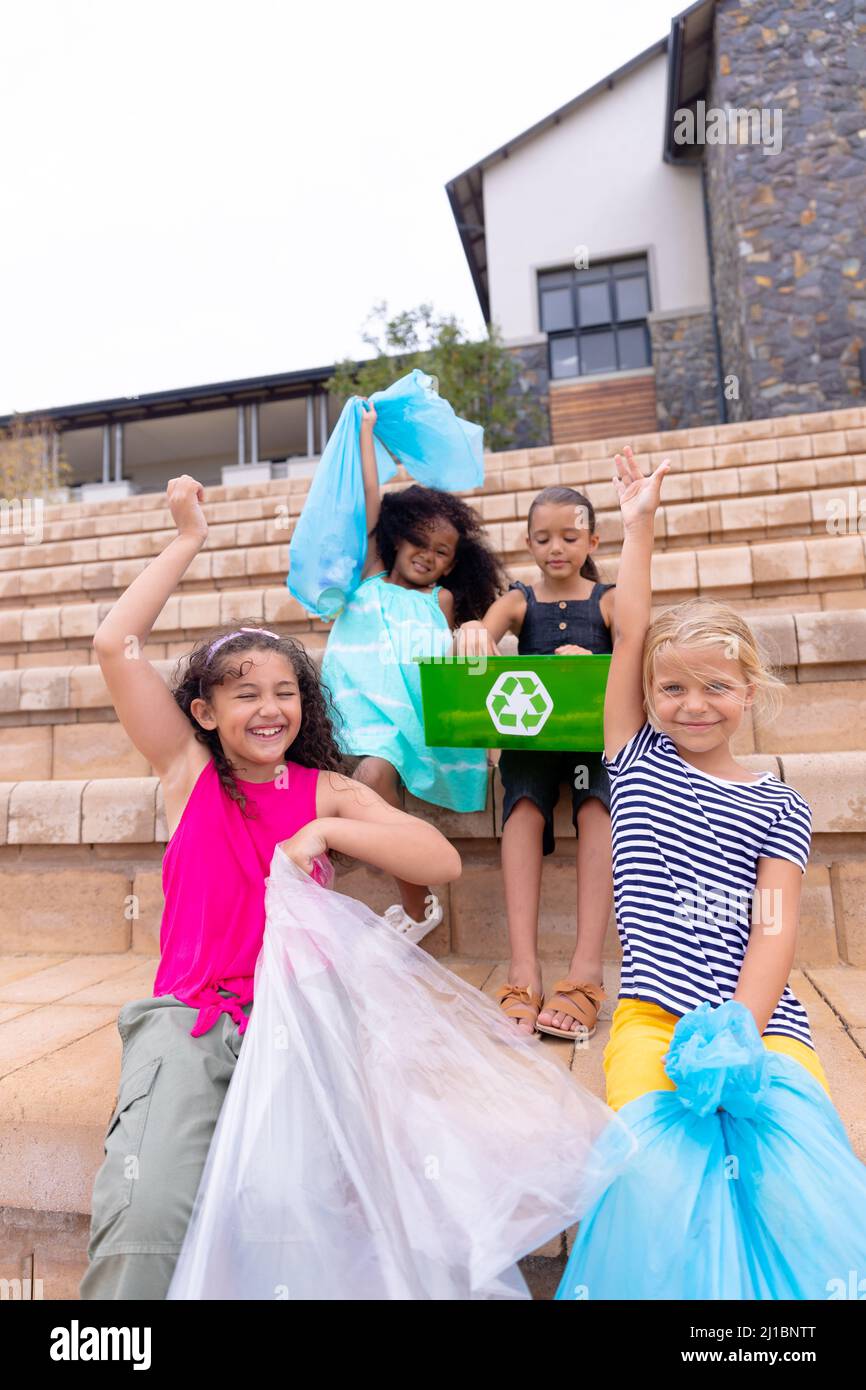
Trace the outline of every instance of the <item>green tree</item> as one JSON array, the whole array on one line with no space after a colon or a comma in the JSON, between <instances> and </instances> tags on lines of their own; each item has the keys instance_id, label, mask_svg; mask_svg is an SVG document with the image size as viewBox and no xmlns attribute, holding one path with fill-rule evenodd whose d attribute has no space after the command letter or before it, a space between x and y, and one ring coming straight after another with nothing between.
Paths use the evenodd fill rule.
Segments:
<instances>
[{"instance_id":1,"label":"green tree","mask_svg":"<svg viewBox=\"0 0 866 1390\"><path fill-rule=\"evenodd\" d=\"M7 428L0 433L0 497L11 500L29 497L50 497L53 491L66 485L71 475L71 468L63 453L59 435L53 422L15 413Z\"/></svg>"},{"instance_id":2,"label":"green tree","mask_svg":"<svg viewBox=\"0 0 866 1390\"><path fill-rule=\"evenodd\" d=\"M494 325L486 339L470 341L456 316L436 314L432 305L426 303L389 317L387 302L381 302L373 308L362 333L363 341L374 350L375 356L357 363L349 358L339 363L326 388L343 403L350 395L370 396L417 367L436 378L440 395L449 401L457 414L485 427L485 448L490 451L516 447L517 432L534 440L543 438L546 428L544 413L533 396L524 395L519 384L520 365L506 349Z\"/></svg>"}]
</instances>

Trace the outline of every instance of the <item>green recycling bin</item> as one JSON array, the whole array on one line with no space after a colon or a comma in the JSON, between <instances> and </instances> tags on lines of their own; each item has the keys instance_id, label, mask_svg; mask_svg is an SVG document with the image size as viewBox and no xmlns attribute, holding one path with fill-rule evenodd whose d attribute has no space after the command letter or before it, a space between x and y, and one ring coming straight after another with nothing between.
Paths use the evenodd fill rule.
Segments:
<instances>
[{"instance_id":1,"label":"green recycling bin","mask_svg":"<svg viewBox=\"0 0 866 1390\"><path fill-rule=\"evenodd\" d=\"M484 658L419 658L425 739L429 747L457 747L597 751L603 750L603 707L611 655L547 655L539 656L491 656Z\"/></svg>"}]
</instances>

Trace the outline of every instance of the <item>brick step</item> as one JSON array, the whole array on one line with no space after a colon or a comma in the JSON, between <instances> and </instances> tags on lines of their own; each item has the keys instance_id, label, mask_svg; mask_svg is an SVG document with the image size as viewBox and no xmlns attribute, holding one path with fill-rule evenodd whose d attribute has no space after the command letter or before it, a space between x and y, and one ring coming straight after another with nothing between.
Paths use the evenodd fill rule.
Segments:
<instances>
[{"instance_id":1,"label":"brick step","mask_svg":"<svg viewBox=\"0 0 866 1390\"><path fill-rule=\"evenodd\" d=\"M53 955L0 955L0 1129L4 1162L0 1166L0 1278L32 1280L23 1295L50 1300L76 1298L85 1267L93 1180L103 1158L103 1138L119 1084L121 1047L115 1019L123 1004L151 993L155 962L122 955L70 957L60 952ZM837 1107L857 1155L866 1160L866 971L837 965L793 971L792 988L807 1008L814 1039ZM603 1058L618 984L618 969L612 962L604 971L608 1000L602 1009L597 1032L587 1047L576 1047L565 1039L545 1038L538 1044L593 1094L604 1098ZM573 1226L521 1264L536 1299L551 1299L575 1235ZM476 958L453 954L441 957L442 963L491 997L508 973L504 957ZM545 985L567 970L567 955L545 964Z\"/></svg>"},{"instance_id":2,"label":"brick step","mask_svg":"<svg viewBox=\"0 0 866 1390\"><path fill-rule=\"evenodd\" d=\"M758 600L811 593L859 593L866 587L866 535L808 534L791 538L785 529L773 539L754 539L743 543L669 547L653 554L653 588L660 605L696 594L726 599ZM58 578L66 567L6 575L7 581L39 580L38 590L0 598L0 655L12 644L91 636L101 617L146 565L145 560L122 560L94 566L70 567L80 575L67 590ZM310 626L310 619L285 588L289 547L277 545L222 552L208 550L195 557L176 595L171 598L154 631L180 625L187 628L176 605L195 597L189 611L213 613L218 599L220 612L249 615L251 604L265 606L265 593L272 620ZM524 550L507 557L510 577L537 579L537 570ZM597 565L604 580L615 581L619 554L600 554ZM229 560L247 568L243 574L213 576L211 570Z\"/></svg>"},{"instance_id":3,"label":"brick step","mask_svg":"<svg viewBox=\"0 0 866 1390\"><path fill-rule=\"evenodd\" d=\"M160 787L155 777L140 777L0 783L0 866L5 872L0 914L0 951L156 952L161 902L160 861L167 834ZM803 963L824 964L839 959L866 966L866 812L862 792L866 769L866 751L742 755L744 766L770 771L799 790L812 805L813 849L800 945ZM438 890L449 918L427 940L435 955L450 951L483 956L500 954L506 934L498 842L501 831L502 785L497 770L492 770L485 811L459 815L405 796L404 808L437 825L462 853L464 868L460 881ZM559 844L545 880L540 945L545 955L560 956L573 932L574 890L573 830L565 798L561 797L554 817ZM386 877L357 865L345 878L346 890L381 911L393 901L393 886ZM614 956L618 948L611 921L607 948Z\"/></svg>"},{"instance_id":4,"label":"brick step","mask_svg":"<svg viewBox=\"0 0 866 1390\"><path fill-rule=\"evenodd\" d=\"M490 480L509 472L529 469L539 488L555 482L577 485L610 481L610 458L628 441L637 455L654 464L669 455L678 472L704 473L715 470L766 465L814 458L823 459L866 453L866 408L855 408L632 436L626 441L616 438L485 454L485 475ZM95 502L51 505L42 509L45 524L99 520L104 524L92 532L71 530L50 533L50 540L71 539L77 535L112 534L159 525L151 520L142 528L134 520L145 504L150 512L163 506L164 493ZM265 483L205 488L205 505L231 507L220 520L255 519L261 512L239 516L236 508L247 502L304 495L309 487L309 479L294 479ZM578 463L593 465L571 476L546 475L540 471ZM795 487L814 487L819 481L814 474L805 474ZM491 491L513 490L513 483L489 486ZM0 544L17 542L14 535L0 535ZM133 517L129 528L120 519ZM780 486L778 478L768 489Z\"/></svg>"},{"instance_id":5,"label":"brick step","mask_svg":"<svg viewBox=\"0 0 866 1390\"><path fill-rule=\"evenodd\" d=\"M0 715L0 765L7 781L27 781L120 778L152 775L152 768L132 744L109 705L61 710L23 709ZM866 706L866 677L846 680L793 682L787 685L783 708L775 721L766 721L748 712L732 745L733 754L811 752L866 750L866 726L861 715ZM101 697L108 700L98 667L81 667L68 672L59 667L54 670L0 673L0 695L2 699L4 676L50 677L41 686L47 697L53 688L66 684L80 693L82 675L93 674L100 676ZM25 690L25 700L40 687L31 679ZM174 662L157 663L171 672Z\"/></svg>"},{"instance_id":6,"label":"brick step","mask_svg":"<svg viewBox=\"0 0 866 1390\"><path fill-rule=\"evenodd\" d=\"M767 493L683 503L667 502L655 515L655 534L658 552L726 544L781 542L798 536L862 542L866 524L866 486L851 485L783 493ZM62 592L72 601L126 587L173 538L175 529L0 549L0 603L5 609ZM288 571L290 530L273 520L213 526L203 551L193 560L180 588L185 591L206 581L223 588L275 576L283 579ZM502 493L491 500L485 532L506 567L526 563L525 531L529 506L538 489L522 493ZM622 524L612 484L598 485L596 524L600 540L597 555L617 555L622 543ZM866 479L866 455L862 456L862 476Z\"/></svg>"},{"instance_id":7,"label":"brick step","mask_svg":"<svg viewBox=\"0 0 866 1390\"><path fill-rule=\"evenodd\" d=\"M722 463L690 470L696 455L714 451L675 450L665 455L652 453L636 456L646 469L666 455L674 466L666 481L660 516L677 503L721 507L726 503L746 505L750 497L775 500L775 509L786 511L804 512L801 492L827 494L825 500L851 502L855 519L862 496L851 499L846 491L866 481L866 430L856 432L862 450L810 456L811 440L791 440L799 455L795 458L744 464ZM138 496L138 508L99 516L81 515L75 520L43 521L41 541L22 540L13 528L0 530L0 572L35 567L94 563L145 556L158 552L174 535L174 524L163 494ZM605 513L618 511L609 458L594 461L512 466L510 454L487 455L484 486L459 493L489 522L525 519L531 502L541 488L560 483L584 491L601 520ZM205 489L204 511L210 526L208 549L242 548L286 541L307 499L309 479L265 485L271 490L265 497L246 497L240 488L232 501L211 501L215 489ZM736 512L726 508L712 519L713 529L749 529L736 523ZM401 468L384 491L406 487L413 479ZM822 519L825 510L812 508L812 513ZM710 520L693 530L710 530ZM849 431L847 444L855 443L855 433ZM602 536L602 541L616 539L613 533ZM756 446L766 453L766 442ZM527 458L540 451L527 451Z\"/></svg>"},{"instance_id":8,"label":"brick step","mask_svg":"<svg viewBox=\"0 0 866 1390\"><path fill-rule=\"evenodd\" d=\"M705 589L708 595L733 601L760 633L766 629L773 642L772 659L786 665L798 665L796 632L806 633L806 649L825 630L833 640L823 640L820 661L834 660L843 668L864 658L859 639L866 601L864 574L854 574L835 578L842 587L799 591L794 582L763 585L776 591L757 597L739 591ZM170 599L154 625L143 653L152 661L175 660L221 624L249 619L291 634L312 650L320 650L326 643L329 625L310 618L284 587L266 589L250 588L175 595ZM39 667L80 667L96 664L91 639L115 600L98 603L56 604L0 612L0 672ZM702 574L708 579L726 577L708 568L712 558L710 551L706 562L681 552L675 556L654 556L654 578L660 590L654 613L697 592L696 586L677 589L670 586ZM732 576L745 577L769 562L765 555L750 557L746 547L716 551L732 558ZM512 575L530 583L537 581L537 571L527 566L513 569ZM615 581L615 566L602 558L599 569L603 581ZM0 695L0 714L14 706ZM799 662L809 662L800 639ZM826 584L832 581L817 578L800 583ZM672 557L678 562L676 571L667 564Z\"/></svg>"}]
</instances>

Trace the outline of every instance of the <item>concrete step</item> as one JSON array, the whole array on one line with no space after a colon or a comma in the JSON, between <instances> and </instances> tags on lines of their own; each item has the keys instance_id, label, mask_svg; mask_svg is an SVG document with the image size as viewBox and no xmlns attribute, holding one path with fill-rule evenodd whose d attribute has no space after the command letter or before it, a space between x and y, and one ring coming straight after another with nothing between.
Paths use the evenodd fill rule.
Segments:
<instances>
[{"instance_id":1,"label":"concrete step","mask_svg":"<svg viewBox=\"0 0 866 1390\"><path fill-rule=\"evenodd\" d=\"M0 955L0 1247L0 1278L32 1280L24 1295L50 1300L77 1298L78 1284L85 1270L93 1180L102 1160L104 1132L114 1105L120 1073L121 1046L115 1023L120 1007L151 992L155 964L125 955L68 956L61 952L50 955ZM866 1160L866 971L837 965L794 972L790 984L808 1010L816 1046L828 1077L832 1096L857 1154ZM612 962L605 972L606 1001L595 1037L582 1046L546 1036L538 1045L592 1093L604 1099L602 1058L618 987L618 967ZM575 1234L573 1227L543 1247L524 1268L536 1296L551 1298ZM508 973L505 959L449 954L441 962L492 998ZM568 956L560 956L545 965L545 985L567 970Z\"/></svg>"},{"instance_id":2,"label":"concrete step","mask_svg":"<svg viewBox=\"0 0 866 1390\"><path fill-rule=\"evenodd\" d=\"M110 707L98 667L0 672L0 701L4 690L4 676L27 677L20 700L28 707L0 714L0 766L7 781L41 781L150 776L153 768L134 747ZM809 667L809 681L787 684L781 713L773 722L748 712L731 748L736 756L749 753L836 752L866 749L866 724L862 717L866 704L866 677L823 681L811 680L821 669ZM67 701L63 709L29 708L30 699L41 693L45 700ZM79 707L71 703L71 694L78 698L85 692L105 704ZM174 669L174 662L160 662L158 666ZM99 681L86 679L91 675L99 676Z\"/></svg>"},{"instance_id":3,"label":"concrete step","mask_svg":"<svg viewBox=\"0 0 866 1390\"><path fill-rule=\"evenodd\" d=\"M778 498L776 509L790 510L795 496L797 522L817 509L804 507L801 495L826 494L851 502L846 489L858 487L866 478L866 453L858 450L812 456L813 438L796 436L775 446L762 440L756 447L763 453L796 453L773 461L742 464L713 462L713 467L691 467L705 455L745 457L746 445L715 449L669 451L674 467L666 480L661 517L685 504L747 503L751 497ZM75 519L44 521L39 543L11 527L0 532L0 571L71 564L85 564L147 556L159 550L175 533L170 511L162 494L137 498L138 509L91 516L83 506ZM618 511L609 459L535 464L536 449L514 459L508 454L487 455L484 486L460 493L488 523L525 519L532 499L542 487L560 484L580 489L600 516ZM293 480L291 484L271 484L268 496L247 497L243 488L233 489L231 501L211 501L215 489L205 489L204 509L210 528L208 547L217 549L286 542L306 500L309 484ZM712 520L714 528L752 529L752 521L743 527L735 509L727 508ZM385 490L406 486L412 479L401 469ZM662 522L659 534L675 540L681 528L675 518L666 530ZM637 454L645 469L657 463L662 454ZM844 435L847 446L866 438L866 430ZM705 532L712 528L709 518L693 530ZM814 447L820 448L822 436L815 436Z\"/></svg>"},{"instance_id":4,"label":"concrete step","mask_svg":"<svg viewBox=\"0 0 866 1390\"><path fill-rule=\"evenodd\" d=\"M108 708L107 695L92 645L93 634L110 604L23 610L19 637L0 657L0 718L18 710L61 715L69 709ZM859 680L866 657L866 588L857 591L863 603L827 608L811 607L810 599L840 599L844 594L792 595L746 610L745 601L737 600L737 609L744 610L771 663L779 668L787 681ZM168 679L178 660L220 624L249 618L276 626L302 643L314 659L319 661L328 635L328 624L310 621L284 588L264 591L244 590L228 595L183 596L171 598L156 623L142 652ZM503 638L503 649L516 646L513 638ZM770 605L781 600L789 604L788 610ZM653 609L656 614L668 605L661 601ZM5 616L0 613L0 634Z\"/></svg>"},{"instance_id":5,"label":"concrete step","mask_svg":"<svg viewBox=\"0 0 866 1390\"><path fill-rule=\"evenodd\" d=\"M655 521L655 533L659 549L803 535L843 531L856 535L866 527L866 453L780 465L759 465L747 470L723 469L705 474L670 475ZM169 511L165 510L94 519L84 524L120 527L102 536L12 544L14 534L0 534L0 596L4 601L59 591L69 594L111 587L126 571L122 562L145 562L162 551L176 533ZM198 556L189 579L242 580L258 573L286 572L285 551L305 497L293 494L286 500L246 502L237 508L266 511L261 519L212 521L202 555L211 557L209 566ZM463 494L482 516L488 538L507 565L524 556L526 519L540 485L533 479L529 489L515 489L516 472L497 475L507 490ZM595 511L601 554L622 546L622 529L615 489L608 481L588 484L584 490ZM579 465L538 470L560 482ZM205 511L221 512L232 504L220 504ZM802 484L806 474L816 479L811 486ZM697 479L703 480L702 489L695 498ZM796 477L799 486L785 489ZM746 487L740 474L750 475Z\"/></svg>"},{"instance_id":6,"label":"concrete step","mask_svg":"<svg viewBox=\"0 0 866 1390\"><path fill-rule=\"evenodd\" d=\"M820 535L655 552L652 563L653 587L657 608L697 595L735 602L751 613L767 609L785 612L866 607L866 535ZM97 568L112 570L112 589L63 601L55 594L33 594L10 600L0 610L0 662L3 666L52 664L38 659L43 652L67 649L76 654L63 664L88 664L90 641L104 615L144 565L141 561L123 561ZM278 623L288 632L327 632L327 625L310 618L284 587L285 569L274 573L269 583L250 573L247 584L234 579L228 588L205 573L215 553L198 555L192 565L202 562L204 571L168 601L153 629L154 644L192 641L224 622L250 617L269 624ZM603 582L616 582L618 555L599 556L598 568ZM509 567L512 578L534 582L538 570L526 559Z\"/></svg>"},{"instance_id":7,"label":"concrete step","mask_svg":"<svg viewBox=\"0 0 866 1390\"><path fill-rule=\"evenodd\" d=\"M655 515L656 554L653 562L699 555L695 583L715 588L731 586L708 572L709 556L732 556L724 562L740 571L751 552L754 561L749 579L737 578L736 586L801 583L806 580L836 581L838 577L865 574L866 486L851 486L664 505ZM50 602L53 595L62 594L73 604L119 595L174 536L173 530L122 537L21 547L0 552L0 608L9 611ZM289 531L268 522L214 527L204 548L192 561L179 587L181 593L284 581L289 568ZM525 544L526 520L533 492L502 495L503 503L520 509L515 520L488 521L484 529L489 542L507 568L531 564ZM606 508L595 515L600 544L595 556L615 564L623 541L619 512L605 495ZM240 538L254 526L262 528L261 544ZM70 558L77 549L84 555L105 552L92 560ZM843 588L837 581L822 587Z\"/></svg>"},{"instance_id":8,"label":"concrete step","mask_svg":"<svg viewBox=\"0 0 866 1390\"><path fill-rule=\"evenodd\" d=\"M498 480L509 472L513 477L507 484L495 480L485 490L504 491L559 482L577 486L610 480L610 458L628 441L637 455L654 464L668 455L679 473L701 473L866 453L866 408L856 408L633 436L627 441L618 438L485 454L485 479ZM72 522L72 529L48 532L45 539L66 540L82 536L120 534L126 530L150 529L169 524L162 494L147 494L102 502L57 504L42 508L43 522L52 528L61 523ZM204 489L206 506L227 509L212 516L214 520L260 519L262 511L237 511L246 504L305 496L310 479L293 480ZM817 474L805 473L792 487L821 486ZM567 476L541 471L581 464L586 468ZM730 485L721 492L690 491L690 498L730 494ZM776 476L767 490L790 486ZM0 536L0 543L19 543L9 532ZM150 514L163 509L165 520L153 520ZM135 516L149 516L144 527L136 524ZM528 482L518 479L523 470L528 470ZM99 523L93 530L85 529L91 520ZM301 509L299 503L290 505L290 512ZM133 518L127 529L124 518Z\"/></svg>"},{"instance_id":9,"label":"concrete step","mask_svg":"<svg viewBox=\"0 0 866 1390\"><path fill-rule=\"evenodd\" d=\"M153 776L0 783L0 863L5 887L0 905L0 951L126 952L157 954L162 906L160 863L167 832L159 784ZM804 897L798 959L805 965L828 965L840 960L866 966L866 812L862 792L866 769L866 751L743 755L744 766L772 772L806 796L813 813L813 851ZM486 810L467 814L449 812L405 796L404 808L435 824L459 848L463 861L463 876L450 886L433 885L447 908L447 920L426 940L435 955L453 952L484 957L501 955L507 935L499 849L502 821L502 785L497 769L492 769ZM556 853L547 860L541 907L540 950L549 959L563 954L574 932L574 831L566 798L561 796L555 813ZM345 891L382 912L393 900L393 886L387 877L359 865L345 875ZM606 950L615 959L619 948L611 915Z\"/></svg>"}]
</instances>

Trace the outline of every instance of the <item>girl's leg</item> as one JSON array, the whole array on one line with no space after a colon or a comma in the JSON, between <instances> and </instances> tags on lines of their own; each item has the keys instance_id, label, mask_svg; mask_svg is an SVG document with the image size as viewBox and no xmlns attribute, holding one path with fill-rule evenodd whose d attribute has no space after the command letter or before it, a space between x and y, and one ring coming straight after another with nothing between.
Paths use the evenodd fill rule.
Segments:
<instances>
[{"instance_id":1,"label":"girl's leg","mask_svg":"<svg viewBox=\"0 0 866 1390\"><path fill-rule=\"evenodd\" d=\"M529 989L534 995L542 992L542 977L538 954L538 924L543 852L542 840L545 822L544 812L531 800L524 796L515 803L503 827L501 855L510 951L508 982ZM534 1021L527 1019L514 1020L521 1031L534 1033Z\"/></svg>"},{"instance_id":2,"label":"girl's leg","mask_svg":"<svg viewBox=\"0 0 866 1390\"><path fill-rule=\"evenodd\" d=\"M357 766L352 774L354 778L373 788L387 803L399 809L400 805L399 779L396 769L387 760L377 757L365 757ZM425 900L431 890L428 886L419 885L394 877L404 911L416 922L424 920Z\"/></svg>"},{"instance_id":3,"label":"girl's leg","mask_svg":"<svg viewBox=\"0 0 866 1390\"><path fill-rule=\"evenodd\" d=\"M118 1099L104 1141L105 1156L94 1181L88 1267L78 1289L82 1300L164 1300L183 1243L212 1136L243 1040L231 1016L224 1013L207 1033L191 1037L197 1011L169 994L133 1001L121 1008L117 1024L124 1045ZM248 1016L253 1006L242 1006Z\"/></svg>"},{"instance_id":4,"label":"girl's leg","mask_svg":"<svg viewBox=\"0 0 866 1390\"><path fill-rule=\"evenodd\" d=\"M603 985L603 945L613 899L610 821L608 810L597 797L589 797L579 806L577 814L578 834L576 850L577 868L577 932L575 949L568 971L568 979L582 983ZM556 1011L554 995L539 1016L539 1021L546 1025L575 1031L581 1025L570 1015Z\"/></svg>"}]
</instances>

